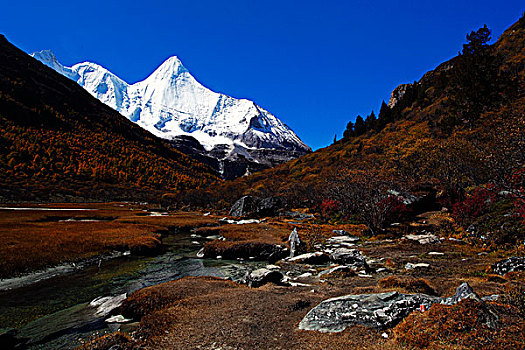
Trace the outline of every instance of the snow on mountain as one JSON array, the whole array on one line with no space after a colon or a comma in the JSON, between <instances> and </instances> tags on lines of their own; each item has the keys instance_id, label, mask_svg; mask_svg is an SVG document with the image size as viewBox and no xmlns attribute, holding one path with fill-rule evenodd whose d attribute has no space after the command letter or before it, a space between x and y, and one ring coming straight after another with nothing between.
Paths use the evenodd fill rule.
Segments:
<instances>
[{"instance_id":1,"label":"snow on mountain","mask_svg":"<svg viewBox=\"0 0 525 350\"><path fill-rule=\"evenodd\" d=\"M38 52L31 54L31 56L42 62L51 68L63 75L75 81L79 79L79 75L75 71L70 68L66 67L59 63L54 54L51 50L43 50Z\"/></svg>"},{"instance_id":2,"label":"snow on mountain","mask_svg":"<svg viewBox=\"0 0 525 350\"><path fill-rule=\"evenodd\" d=\"M78 63L71 67L66 67L60 64L52 52L47 50L32 54L33 57L65 76L75 81L86 89L90 94L157 136L172 140L184 135L193 137L201 143L208 152L215 148L228 146L231 152L245 156L257 162L264 162L264 156L255 156L250 150L290 151L290 157L281 156L280 162L311 151L289 127L265 109L246 99L238 99L219 93L214 92L205 87L195 79L176 56L171 57L164 62L145 80L132 84L127 83L103 67L91 62ZM248 150L246 154L238 149ZM271 160L268 165L274 165Z\"/></svg>"}]
</instances>

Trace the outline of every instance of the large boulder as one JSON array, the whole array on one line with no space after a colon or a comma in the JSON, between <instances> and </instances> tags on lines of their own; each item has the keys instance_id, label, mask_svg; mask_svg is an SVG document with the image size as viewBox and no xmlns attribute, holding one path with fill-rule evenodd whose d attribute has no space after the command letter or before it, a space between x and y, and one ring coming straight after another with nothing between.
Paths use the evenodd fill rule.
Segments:
<instances>
[{"instance_id":1,"label":"large boulder","mask_svg":"<svg viewBox=\"0 0 525 350\"><path fill-rule=\"evenodd\" d=\"M422 294L404 294L397 292L387 292L389 293L349 295L329 299L322 302L317 306L308 312L299 325L299 328L305 330L313 330L323 332L338 332L343 331L346 327L359 324L380 329L384 329L394 326L409 314L423 305L426 309L432 304L440 301L440 298Z\"/></svg>"},{"instance_id":2,"label":"large boulder","mask_svg":"<svg viewBox=\"0 0 525 350\"><path fill-rule=\"evenodd\" d=\"M395 196L413 213L420 213L433 210L437 210L438 206L436 202L437 190L430 185L422 185L414 188L410 191L401 193L390 189L389 193Z\"/></svg>"},{"instance_id":3,"label":"large boulder","mask_svg":"<svg viewBox=\"0 0 525 350\"><path fill-rule=\"evenodd\" d=\"M525 271L525 257L511 257L504 260L499 261L492 265L493 272L500 275L504 275L508 272L519 271Z\"/></svg>"},{"instance_id":4,"label":"large boulder","mask_svg":"<svg viewBox=\"0 0 525 350\"><path fill-rule=\"evenodd\" d=\"M369 267L364 256L362 254L358 249L342 248L336 248L330 255L330 260L336 263L352 267L359 269L360 268L369 269Z\"/></svg>"},{"instance_id":5,"label":"large boulder","mask_svg":"<svg viewBox=\"0 0 525 350\"><path fill-rule=\"evenodd\" d=\"M340 332L349 326L358 324L381 329L393 327L409 314L416 310L426 311L432 304L439 303L447 305L454 305L465 299L472 299L483 302L474 292L468 283L464 283L456 289L454 296L443 298L422 294L403 294L395 291L386 293L372 294L348 295L329 299L324 301L308 312L299 325L300 329L324 332ZM494 325L498 317L490 312L490 324Z\"/></svg>"},{"instance_id":6,"label":"large boulder","mask_svg":"<svg viewBox=\"0 0 525 350\"><path fill-rule=\"evenodd\" d=\"M282 203L280 199L276 197L261 198L254 196L243 196L238 200L234 203L229 213L230 216L237 217L249 217L254 218L258 217L275 216L278 211L282 207Z\"/></svg>"},{"instance_id":7,"label":"large boulder","mask_svg":"<svg viewBox=\"0 0 525 350\"><path fill-rule=\"evenodd\" d=\"M249 286L255 288L259 287L265 284L270 283L280 284L282 279L284 278L283 274L279 271L274 269L261 268L247 273L244 278L244 282Z\"/></svg>"}]
</instances>

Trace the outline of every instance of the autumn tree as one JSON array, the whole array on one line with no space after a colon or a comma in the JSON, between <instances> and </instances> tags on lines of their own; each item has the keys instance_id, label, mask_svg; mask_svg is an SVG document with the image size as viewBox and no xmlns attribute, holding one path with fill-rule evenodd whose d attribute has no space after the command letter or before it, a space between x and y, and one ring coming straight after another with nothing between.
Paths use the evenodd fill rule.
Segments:
<instances>
[{"instance_id":1,"label":"autumn tree","mask_svg":"<svg viewBox=\"0 0 525 350\"><path fill-rule=\"evenodd\" d=\"M331 200L337 201L345 214L349 215L353 214L357 216L359 220L366 224L373 235L380 233L394 220L399 219L399 213L406 209L399 196L396 195L399 189L399 185L395 183L394 179L386 173L381 171L367 170L351 171L347 169L339 169L336 174L327 180L327 194Z\"/></svg>"}]
</instances>

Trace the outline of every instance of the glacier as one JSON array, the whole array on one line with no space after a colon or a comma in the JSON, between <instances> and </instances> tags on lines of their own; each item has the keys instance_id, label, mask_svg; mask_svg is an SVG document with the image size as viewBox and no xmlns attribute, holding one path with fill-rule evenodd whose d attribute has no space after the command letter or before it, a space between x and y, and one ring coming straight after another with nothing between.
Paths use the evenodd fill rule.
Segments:
<instances>
[{"instance_id":1,"label":"glacier","mask_svg":"<svg viewBox=\"0 0 525 350\"><path fill-rule=\"evenodd\" d=\"M312 151L288 126L268 111L247 99L239 99L210 90L197 81L184 66L179 58L175 56L169 58L144 80L130 84L96 63L84 62L68 67L61 64L50 50L44 50L30 55L85 88L89 93L127 118L157 136L179 144L190 136L199 142L203 149L198 151L219 160L242 161L267 167L275 165ZM250 165L235 172L240 176L259 169L250 169ZM218 169L225 165L218 164Z\"/></svg>"}]
</instances>

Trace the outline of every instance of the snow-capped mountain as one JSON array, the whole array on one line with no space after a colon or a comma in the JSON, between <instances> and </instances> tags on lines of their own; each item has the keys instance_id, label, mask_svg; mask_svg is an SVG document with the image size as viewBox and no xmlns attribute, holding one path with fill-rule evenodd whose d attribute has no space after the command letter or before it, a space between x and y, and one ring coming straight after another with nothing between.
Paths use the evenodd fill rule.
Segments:
<instances>
[{"instance_id":1,"label":"snow-capped mountain","mask_svg":"<svg viewBox=\"0 0 525 350\"><path fill-rule=\"evenodd\" d=\"M132 84L127 83L103 67L94 63L88 62L79 63L70 67L62 66L51 51L45 50L31 54L33 57L65 76L75 81L95 97L150 132L162 138L179 142L189 136L195 138L203 147L205 152L212 153L214 158L234 160L238 158L267 166L272 166L311 151L289 127L265 109L246 99L237 99L224 94L214 92L200 84L190 73L176 56L171 57L164 62L145 80ZM246 171L251 172L249 166Z\"/></svg>"}]
</instances>

